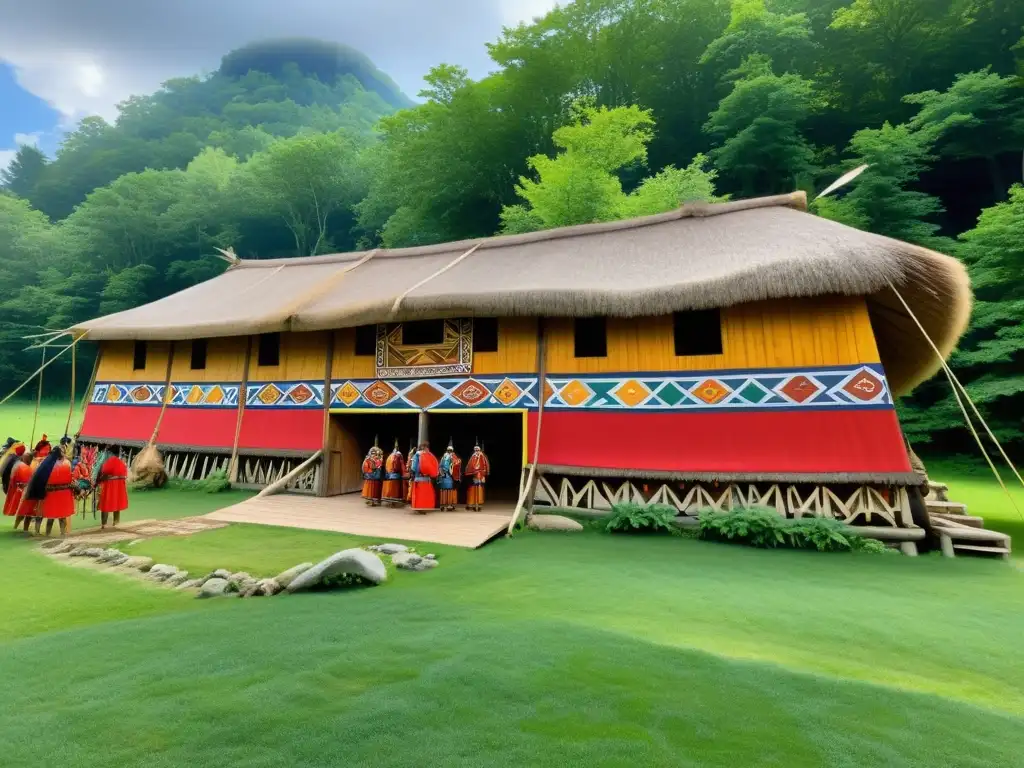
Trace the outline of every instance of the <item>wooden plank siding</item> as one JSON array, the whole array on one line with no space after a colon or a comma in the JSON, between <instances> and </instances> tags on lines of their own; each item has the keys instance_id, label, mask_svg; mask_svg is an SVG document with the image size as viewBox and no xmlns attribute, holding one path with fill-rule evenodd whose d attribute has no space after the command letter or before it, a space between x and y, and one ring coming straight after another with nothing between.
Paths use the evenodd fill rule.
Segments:
<instances>
[{"instance_id":1,"label":"wooden plank siding","mask_svg":"<svg viewBox=\"0 0 1024 768\"><path fill-rule=\"evenodd\" d=\"M547 370L552 374L760 369L878 363L879 357L864 298L831 296L788 300L771 300L722 309L722 355L675 356L672 316L608 319L607 357L577 359L574 354L574 335L572 318L547 319ZM249 381L323 381L329 332L282 333L279 366L257 366L255 341ZM498 351L474 353L473 373L477 375L536 372L537 318L500 318ZM177 342L172 380L241 382L244 364L246 337L209 339L206 370L190 371L190 341ZM168 342L149 342L145 371L132 371L133 342L106 342L98 374L98 381L162 381L166 370ZM332 380L375 379L375 356L355 356L355 328L334 330Z\"/></svg>"},{"instance_id":2,"label":"wooden plank siding","mask_svg":"<svg viewBox=\"0 0 1024 768\"><path fill-rule=\"evenodd\" d=\"M147 342L147 353L146 366L144 370L133 371L134 341L112 341L103 343L103 352L97 374L97 381L132 382L165 382L170 343L161 341Z\"/></svg>"},{"instance_id":3,"label":"wooden plank siding","mask_svg":"<svg viewBox=\"0 0 1024 768\"><path fill-rule=\"evenodd\" d=\"M577 359L574 355L573 320L566 317L548 320L548 370L552 373L595 373L637 371L685 371L776 368L864 363L877 363L879 358L865 303L861 297L832 297L792 300L772 300L722 309L722 355L675 356L672 316L634 318L608 318L607 357Z\"/></svg>"}]
</instances>

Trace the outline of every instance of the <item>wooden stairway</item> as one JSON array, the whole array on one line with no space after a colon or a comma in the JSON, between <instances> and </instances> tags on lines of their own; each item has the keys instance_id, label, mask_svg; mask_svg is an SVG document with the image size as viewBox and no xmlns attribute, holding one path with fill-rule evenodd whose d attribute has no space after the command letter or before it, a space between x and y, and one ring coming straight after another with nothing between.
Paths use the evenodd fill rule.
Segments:
<instances>
[{"instance_id":1,"label":"wooden stairway","mask_svg":"<svg viewBox=\"0 0 1024 768\"><path fill-rule=\"evenodd\" d=\"M943 556L954 557L958 554L980 556L997 556L1008 560L1011 552L1011 539L1009 535L985 529L983 518L967 514L967 507L963 504L949 501L947 497L948 487L943 484L931 482L925 503L933 529L939 536Z\"/></svg>"}]
</instances>

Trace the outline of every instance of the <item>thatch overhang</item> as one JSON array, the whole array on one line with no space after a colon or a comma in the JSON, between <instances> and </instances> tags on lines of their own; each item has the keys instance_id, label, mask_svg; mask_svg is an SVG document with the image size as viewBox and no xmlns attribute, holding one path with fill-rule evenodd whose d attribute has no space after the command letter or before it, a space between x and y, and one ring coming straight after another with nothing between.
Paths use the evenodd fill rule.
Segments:
<instances>
[{"instance_id":1,"label":"thatch overhang","mask_svg":"<svg viewBox=\"0 0 1024 768\"><path fill-rule=\"evenodd\" d=\"M715 204L694 203L666 213L636 219L420 247L275 260L239 260L220 276L150 304L83 323L72 330L92 340L181 340L283 331L314 331L373 323L456 316L647 316L687 310L729 306L766 299L840 294L866 296L881 358L894 393L905 393L938 371L940 363L890 287L898 290L945 357L951 353L967 325L972 303L967 271L958 260L921 247L865 232L807 213L804 193Z\"/></svg>"}]
</instances>

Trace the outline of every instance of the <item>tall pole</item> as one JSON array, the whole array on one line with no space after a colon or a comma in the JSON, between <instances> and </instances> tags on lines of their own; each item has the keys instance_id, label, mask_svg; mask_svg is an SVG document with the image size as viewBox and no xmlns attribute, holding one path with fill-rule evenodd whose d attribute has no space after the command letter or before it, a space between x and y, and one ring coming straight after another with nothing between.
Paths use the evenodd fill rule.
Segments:
<instances>
[{"instance_id":1,"label":"tall pole","mask_svg":"<svg viewBox=\"0 0 1024 768\"><path fill-rule=\"evenodd\" d=\"M44 346L42 350L42 366L39 372L39 381L37 395L37 400L34 414L31 438L29 443L30 449L35 443L35 436L43 389L43 370L46 364L46 347Z\"/></svg>"},{"instance_id":2,"label":"tall pole","mask_svg":"<svg viewBox=\"0 0 1024 768\"><path fill-rule=\"evenodd\" d=\"M418 419L418 446L428 441L429 437L428 430L428 414L426 410L422 410L419 414Z\"/></svg>"}]
</instances>

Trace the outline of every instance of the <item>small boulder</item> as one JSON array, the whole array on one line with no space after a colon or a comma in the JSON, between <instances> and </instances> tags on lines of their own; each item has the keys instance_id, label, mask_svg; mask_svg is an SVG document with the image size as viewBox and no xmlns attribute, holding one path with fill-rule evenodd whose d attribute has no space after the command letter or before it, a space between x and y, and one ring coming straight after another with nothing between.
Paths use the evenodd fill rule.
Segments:
<instances>
[{"instance_id":1,"label":"small boulder","mask_svg":"<svg viewBox=\"0 0 1024 768\"><path fill-rule=\"evenodd\" d=\"M403 570L418 571L425 571L435 567L439 564L436 559L422 557L413 553L398 553L392 557L392 563L398 568Z\"/></svg>"},{"instance_id":2,"label":"small boulder","mask_svg":"<svg viewBox=\"0 0 1024 768\"><path fill-rule=\"evenodd\" d=\"M287 570L278 575L274 580L281 589L287 588L299 575L314 567L314 563L302 563Z\"/></svg>"},{"instance_id":3,"label":"small boulder","mask_svg":"<svg viewBox=\"0 0 1024 768\"><path fill-rule=\"evenodd\" d=\"M104 563L113 561L122 557L127 557L120 550L109 548L104 550L100 557L97 558L98 562Z\"/></svg>"},{"instance_id":4,"label":"small boulder","mask_svg":"<svg viewBox=\"0 0 1024 768\"><path fill-rule=\"evenodd\" d=\"M582 525L578 522L570 518L558 515L545 515L531 515L528 525L530 529L538 531L546 531L579 532L584 530Z\"/></svg>"},{"instance_id":5,"label":"small boulder","mask_svg":"<svg viewBox=\"0 0 1024 768\"><path fill-rule=\"evenodd\" d=\"M48 550L47 554L56 555L67 554L74 550L76 547L75 543L64 541L54 540L56 545Z\"/></svg>"},{"instance_id":6,"label":"small boulder","mask_svg":"<svg viewBox=\"0 0 1024 768\"><path fill-rule=\"evenodd\" d=\"M392 555L399 553L407 552L409 548L407 546L395 543L384 543L373 548L378 552L385 554Z\"/></svg>"},{"instance_id":7,"label":"small boulder","mask_svg":"<svg viewBox=\"0 0 1024 768\"><path fill-rule=\"evenodd\" d=\"M59 539L53 539L45 541L41 544L41 548L45 550L50 550L58 547L68 543Z\"/></svg>"},{"instance_id":8,"label":"small boulder","mask_svg":"<svg viewBox=\"0 0 1024 768\"><path fill-rule=\"evenodd\" d=\"M180 591L198 588L202 586L204 580L200 579L190 579L192 580L187 580L177 585L175 589Z\"/></svg>"},{"instance_id":9,"label":"small boulder","mask_svg":"<svg viewBox=\"0 0 1024 768\"><path fill-rule=\"evenodd\" d=\"M179 571L175 566L164 564L156 564L151 567L148 572L148 577L157 581L164 581L178 573Z\"/></svg>"},{"instance_id":10,"label":"small boulder","mask_svg":"<svg viewBox=\"0 0 1024 768\"><path fill-rule=\"evenodd\" d=\"M134 569L142 572L146 572L150 570L154 563L153 558L142 556L127 557L123 562L119 563L121 567Z\"/></svg>"},{"instance_id":11,"label":"small boulder","mask_svg":"<svg viewBox=\"0 0 1024 768\"><path fill-rule=\"evenodd\" d=\"M224 569L216 569L210 576L210 578L217 578L226 580L230 580L231 576L231 572Z\"/></svg>"},{"instance_id":12,"label":"small boulder","mask_svg":"<svg viewBox=\"0 0 1024 768\"><path fill-rule=\"evenodd\" d=\"M92 547L88 547L86 548L79 548L74 550L69 553L72 557L81 557L98 558L103 554L104 550L100 548Z\"/></svg>"},{"instance_id":13,"label":"small boulder","mask_svg":"<svg viewBox=\"0 0 1024 768\"><path fill-rule=\"evenodd\" d=\"M258 584L258 588L254 595L255 596L274 596L283 590L275 578L269 578L267 579L262 579Z\"/></svg>"},{"instance_id":14,"label":"small boulder","mask_svg":"<svg viewBox=\"0 0 1024 768\"><path fill-rule=\"evenodd\" d=\"M425 555L424 558L428 560L435 560L437 559L436 554L431 553Z\"/></svg>"},{"instance_id":15,"label":"small boulder","mask_svg":"<svg viewBox=\"0 0 1024 768\"><path fill-rule=\"evenodd\" d=\"M318 585L326 578L346 574L355 575L375 585L385 582L387 575L385 565L376 554L362 549L349 549L335 554L302 573L289 584L286 591L293 593L309 589Z\"/></svg>"},{"instance_id":16,"label":"small boulder","mask_svg":"<svg viewBox=\"0 0 1024 768\"><path fill-rule=\"evenodd\" d=\"M179 571L167 578L164 582L167 586L176 587L184 583L189 580L187 571Z\"/></svg>"},{"instance_id":17,"label":"small boulder","mask_svg":"<svg viewBox=\"0 0 1024 768\"><path fill-rule=\"evenodd\" d=\"M224 596L227 592L229 582L222 578L210 578L203 583L198 594L198 598L208 598Z\"/></svg>"}]
</instances>

